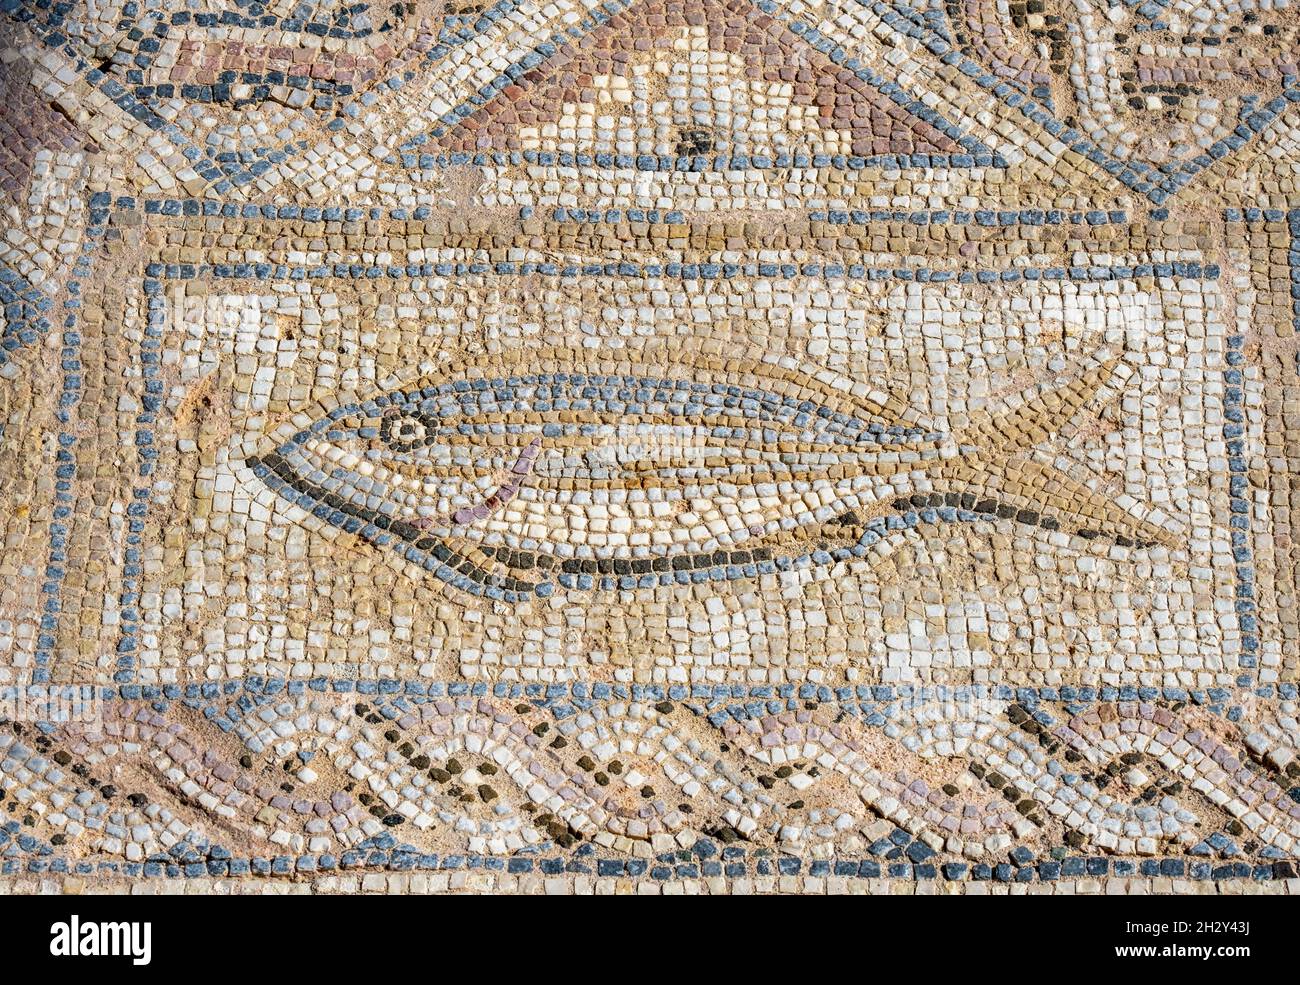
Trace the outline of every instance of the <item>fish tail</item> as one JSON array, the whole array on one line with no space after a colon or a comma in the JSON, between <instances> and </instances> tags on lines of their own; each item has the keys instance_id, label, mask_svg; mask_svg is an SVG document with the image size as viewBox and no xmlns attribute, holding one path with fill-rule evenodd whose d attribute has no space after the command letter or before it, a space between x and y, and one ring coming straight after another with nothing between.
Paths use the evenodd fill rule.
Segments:
<instances>
[{"instance_id":1,"label":"fish tail","mask_svg":"<svg viewBox=\"0 0 1300 985\"><path fill-rule=\"evenodd\" d=\"M1149 547L1157 544L1172 548L1178 547L1178 538L1165 525L1169 520L1158 510L1144 509L1142 504L1123 496L1115 498L1095 490L1056 467L1028 456L978 454L966 456L948 466L934 477L938 482L992 503L1013 508L1018 517L1032 516L1034 522L1050 529L1060 529L1088 538L1103 536L1123 546Z\"/></svg>"},{"instance_id":2,"label":"fish tail","mask_svg":"<svg viewBox=\"0 0 1300 985\"><path fill-rule=\"evenodd\" d=\"M1011 400L1012 406L971 426L955 436L959 445L980 449L997 449L1007 452L1029 449L1057 433L1124 367L1119 356L1107 356L1096 360L1091 369L1075 379L1060 385L1043 385L1021 393Z\"/></svg>"},{"instance_id":3,"label":"fish tail","mask_svg":"<svg viewBox=\"0 0 1300 985\"><path fill-rule=\"evenodd\" d=\"M933 475L935 480L954 489L1014 507L1017 512L1056 518L1056 525L1086 537L1103 535L1125 546L1177 545L1178 539L1168 528L1169 517L1126 496L1113 497L1092 488L1032 454L1032 448L1061 431L1118 373L1126 369L1119 356L1103 356L1085 373L1063 385L1039 388L1021 395L1012 407L973 425L955 437L961 452Z\"/></svg>"}]
</instances>

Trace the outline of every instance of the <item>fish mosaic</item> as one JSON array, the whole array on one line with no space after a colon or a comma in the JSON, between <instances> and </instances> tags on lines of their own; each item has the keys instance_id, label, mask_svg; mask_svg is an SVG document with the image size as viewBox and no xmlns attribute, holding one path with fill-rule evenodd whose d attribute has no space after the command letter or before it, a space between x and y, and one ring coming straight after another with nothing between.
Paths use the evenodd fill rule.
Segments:
<instances>
[{"instance_id":1,"label":"fish mosaic","mask_svg":"<svg viewBox=\"0 0 1300 985\"><path fill-rule=\"evenodd\" d=\"M684 356L640 367L554 350L520 356L514 368L497 357L464 362L358 402L343 403L246 463L259 480L314 518L402 557L464 593L512 603L565 590L631 590L735 580L866 558L873 545L901 530L929 524L1000 518L1136 548L1176 543L1166 518L1131 511L1025 452L1061 429L1119 370L1119 359L1106 356L1072 380L1029 396L1019 406L956 434L930 428L898 398L823 371L778 358L742 366ZM916 476L925 476L927 492L908 491Z\"/></svg>"}]
</instances>

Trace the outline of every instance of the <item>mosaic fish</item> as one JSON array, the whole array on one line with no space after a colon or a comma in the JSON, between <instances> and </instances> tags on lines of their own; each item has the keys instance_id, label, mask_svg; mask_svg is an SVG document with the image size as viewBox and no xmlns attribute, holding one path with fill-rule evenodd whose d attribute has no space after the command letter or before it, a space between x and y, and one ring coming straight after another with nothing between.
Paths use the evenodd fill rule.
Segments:
<instances>
[{"instance_id":1,"label":"mosaic fish","mask_svg":"<svg viewBox=\"0 0 1300 985\"><path fill-rule=\"evenodd\" d=\"M873 387L775 355L758 364L701 356L633 362L550 348L520 355L514 366L498 355L450 365L368 398L343 403L302 427L298 421L275 434L273 449L246 462L261 482L323 522L395 553L465 592L507 602L551 595L557 589L634 589L725 581L862 558L891 533L924 524L999 518L1136 547L1173 543L1163 516L1102 494L1028 454L1061 428L1123 367L1117 358L1103 358L1070 382L1023 396L1011 407L954 434L928 427L904 401Z\"/></svg>"}]
</instances>

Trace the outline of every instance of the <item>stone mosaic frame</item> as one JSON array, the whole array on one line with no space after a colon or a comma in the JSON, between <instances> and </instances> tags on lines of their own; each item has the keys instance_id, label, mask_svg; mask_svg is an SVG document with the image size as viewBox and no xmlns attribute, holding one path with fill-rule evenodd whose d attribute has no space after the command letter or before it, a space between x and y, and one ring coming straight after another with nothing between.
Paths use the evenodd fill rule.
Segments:
<instances>
[{"instance_id":1,"label":"stone mosaic frame","mask_svg":"<svg viewBox=\"0 0 1300 985\"><path fill-rule=\"evenodd\" d=\"M661 267L625 264L559 266L500 263L494 265L445 262L402 267L299 267L263 264L197 266L160 262L146 257L141 261L140 296L133 301L135 313L124 337L130 340L123 355L128 377L139 382L130 384L130 399L137 401L143 412L122 417L124 433L128 420L136 424L133 437L136 479L129 492L123 488L116 508L127 516L126 548L135 551L124 558L121 633L101 640L101 651L116 651L116 683L159 683L157 679L137 678L133 653L139 645L135 622L142 582L140 562L149 549L158 550L156 538L148 543L142 536L151 494L145 486L153 481L158 463L158 424L167 417L163 405L168 396L158 368L163 360L181 358L167 338L175 336L177 311L168 293L191 283L229 283L236 287L265 278L267 284L298 285L322 281L331 274L342 273L365 282L396 278L395 284L408 278L436 280L450 275L484 279L540 276L557 278L560 283L584 276L618 279L681 278L683 282L721 280L751 276L785 278L845 277L851 281L981 285L985 283L1132 283L1131 276L1152 283L1172 283L1168 278L1201 277L1218 280L1218 265L1183 262L1127 265L1026 268L1014 269L1011 282L1003 272L963 270L959 272L842 267L812 263L800 265L761 264L725 266L668 264ZM145 204L143 222L156 222L165 231L169 215L270 222L261 210L209 203L166 201ZM1238 357L1233 348L1241 346L1240 336L1231 335L1226 338L1228 367L1224 378L1228 381L1225 437L1234 436L1234 421L1242 416L1233 410L1233 401L1241 399L1231 384L1238 379L1231 365ZM1256 645L1247 620L1241 627L1239 668L1244 671L1252 667ZM1216 690L1239 682L1227 665L1210 684ZM1241 555L1233 554L1238 587L1250 587L1252 580L1249 569L1237 563ZM312 218L329 221L330 213L345 216L343 208L318 210ZM1109 217L1078 215L1075 219L1093 226ZM137 211L131 202L122 211L135 224ZM869 685L890 681L860 676L857 682ZM1186 686L1170 686L1170 693L1186 698ZM756 573L758 577L777 573L770 563ZM849 556L829 555L824 563L842 563ZM420 675L440 672L438 666L420 666ZM1247 597L1238 606L1240 616L1249 617ZM286 209L286 218L298 218L303 214L298 209ZM458 668L472 678L479 676L463 664ZM626 577L617 587L620 591L633 586ZM1035 223L1060 218L1031 216ZM708 569L714 580L727 573ZM245 479L227 477L225 481L243 484ZM1230 509L1237 513L1240 505L1234 500ZM159 617L155 612L153 623L156 633ZM1132 683L1138 683L1137 675L1128 675ZM666 576L660 576L662 585L670 583ZM978 215L976 221L986 222L988 218ZM40 654L48 660L48 647ZM1084 680L1095 687L1100 681ZM1013 678L1012 684L1029 682ZM612 604L620 605L621 593ZM382 218L373 211L369 218ZM442 672L454 668L444 664ZM1243 545L1234 543L1237 553ZM99 667L106 666L101 655Z\"/></svg>"}]
</instances>

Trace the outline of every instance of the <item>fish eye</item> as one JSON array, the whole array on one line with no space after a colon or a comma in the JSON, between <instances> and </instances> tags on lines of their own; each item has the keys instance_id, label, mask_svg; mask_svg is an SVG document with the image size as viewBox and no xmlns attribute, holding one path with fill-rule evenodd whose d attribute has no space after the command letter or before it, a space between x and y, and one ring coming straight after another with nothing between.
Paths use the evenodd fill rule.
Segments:
<instances>
[{"instance_id":1,"label":"fish eye","mask_svg":"<svg viewBox=\"0 0 1300 985\"><path fill-rule=\"evenodd\" d=\"M433 426L424 416L405 412L391 412L382 418L379 431L380 438L395 451L407 451L426 444L433 432Z\"/></svg>"}]
</instances>

